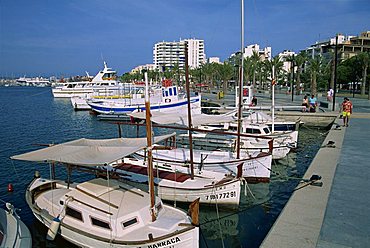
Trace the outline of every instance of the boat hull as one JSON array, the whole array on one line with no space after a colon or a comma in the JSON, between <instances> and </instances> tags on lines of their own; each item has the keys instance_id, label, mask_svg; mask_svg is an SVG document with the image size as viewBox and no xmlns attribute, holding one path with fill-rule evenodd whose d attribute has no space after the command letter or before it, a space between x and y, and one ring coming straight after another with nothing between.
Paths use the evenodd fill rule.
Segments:
<instances>
[{"instance_id":1,"label":"boat hull","mask_svg":"<svg viewBox=\"0 0 370 248\"><path fill-rule=\"evenodd\" d=\"M272 162L272 155L267 153L260 153L257 155L250 157L238 159L231 157L229 152L209 151L202 151L198 152L194 152L194 168L201 169L237 176L238 172L238 166L242 164L242 172L241 176L251 182L269 182ZM166 166L172 166L171 170L188 170L188 164L190 160L189 150L187 149L178 148L168 151L156 151L153 155L153 160L160 162ZM144 157L142 153L135 153L135 156L140 159Z\"/></svg>"},{"instance_id":2,"label":"boat hull","mask_svg":"<svg viewBox=\"0 0 370 248\"><path fill-rule=\"evenodd\" d=\"M1 209L0 210L0 247L11 247L32 248L32 239L30 231L27 227L15 212L11 212L7 210ZM11 210L16 212L16 209Z\"/></svg>"},{"instance_id":3,"label":"boat hull","mask_svg":"<svg viewBox=\"0 0 370 248\"><path fill-rule=\"evenodd\" d=\"M184 231L172 236L158 240L154 239L152 242L148 241L136 242L132 242L133 244L122 242L118 242L107 240L103 240L97 239L94 235L90 235L82 230L71 227L72 226L61 225L59 230L59 234L65 239L74 244L81 247L103 247L111 248L109 247L120 248L135 248L139 247L146 248L162 247L175 248L181 248L186 247L190 248L195 247L199 247L199 236L198 227L190 228L188 230ZM50 227L52 220L45 217L44 215L33 212L34 216L43 224L48 228Z\"/></svg>"},{"instance_id":4,"label":"boat hull","mask_svg":"<svg viewBox=\"0 0 370 248\"><path fill-rule=\"evenodd\" d=\"M195 174L192 180L189 172L184 170L183 172L169 170L157 169L162 166L155 162L154 181L158 196L163 200L190 203L200 198L199 202L202 204L212 205L216 204L235 209L239 206L240 200L240 196L241 180L234 177L225 177L224 174L220 173L211 172L204 170ZM131 158L125 158L123 163L114 165L113 173L126 181L132 182L134 186L146 191L148 190L148 181L147 168L144 161ZM103 177L106 170L104 166L102 172Z\"/></svg>"},{"instance_id":5,"label":"boat hull","mask_svg":"<svg viewBox=\"0 0 370 248\"><path fill-rule=\"evenodd\" d=\"M145 106L144 102L139 104L134 105L130 105L120 104L116 102L88 101L88 103L92 110L98 113L103 114L108 114L117 115L130 113L134 111L145 111ZM187 99L185 98L177 101L171 102L167 102L151 103L150 110L153 111L157 111L161 112L170 111L187 110ZM192 108L200 108L200 103L201 99L199 95L195 97L191 97L190 102Z\"/></svg>"},{"instance_id":6,"label":"boat hull","mask_svg":"<svg viewBox=\"0 0 370 248\"><path fill-rule=\"evenodd\" d=\"M66 220L61 217L61 223L58 232L62 237L74 244L81 247L115 247L120 248L143 247L149 248L154 247L199 247L199 228L184 220L183 226L179 225L177 226L175 231L155 236L149 237L151 232L155 233L155 224L153 228L152 232L150 226L142 231L148 232L148 235L140 235L145 238L136 240L129 237L125 239L121 237L115 237L114 232L110 235L99 235L100 230L91 230L89 224L83 229L77 221ZM60 207L56 206L52 207L46 203L43 196L41 195L51 193L49 191L60 186L43 187L48 184L52 184L57 181L51 181L43 179L34 179L26 191L26 200L34 215L38 220L48 228L51 226L54 218L55 212L60 212ZM183 212L169 206L163 205L164 215L167 215L168 211ZM56 202L65 201L67 197L59 195L60 201L56 194L55 197L57 198ZM40 188L41 191L34 191L35 188ZM56 199L50 199L51 203ZM43 197L39 200L37 197ZM95 208L92 204L91 208Z\"/></svg>"}]
</instances>

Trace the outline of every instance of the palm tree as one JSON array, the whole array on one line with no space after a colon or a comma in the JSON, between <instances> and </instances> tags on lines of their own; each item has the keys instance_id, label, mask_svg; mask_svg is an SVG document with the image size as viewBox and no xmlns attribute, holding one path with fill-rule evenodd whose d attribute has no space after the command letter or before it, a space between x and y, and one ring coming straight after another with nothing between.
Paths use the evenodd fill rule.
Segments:
<instances>
[{"instance_id":1,"label":"palm tree","mask_svg":"<svg viewBox=\"0 0 370 248\"><path fill-rule=\"evenodd\" d=\"M290 73L290 77L288 76L289 72L288 70L287 72L287 76L286 74L288 81L289 79L290 78L291 83L289 84L291 88L292 91L294 87L293 83L294 81L294 74L295 62L295 58L296 58L294 54L286 57L286 61L290 62L290 69L289 67Z\"/></svg>"},{"instance_id":2,"label":"palm tree","mask_svg":"<svg viewBox=\"0 0 370 248\"><path fill-rule=\"evenodd\" d=\"M311 93L312 95L316 95L317 93L317 78L321 72L323 63L322 57L320 56L316 56L308 61L308 68L310 73L311 79Z\"/></svg>"},{"instance_id":3,"label":"palm tree","mask_svg":"<svg viewBox=\"0 0 370 248\"><path fill-rule=\"evenodd\" d=\"M252 61L251 57L248 57L244 59L243 68L244 81L245 85L248 85L250 82L250 77L252 74L253 70Z\"/></svg>"},{"instance_id":4,"label":"palm tree","mask_svg":"<svg viewBox=\"0 0 370 248\"><path fill-rule=\"evenodd\" d=\"M209 87L212 88L213 88L215 79L216 71L216 63L206 63L202 68L202 77L204 74L204 81L209 84Z\"/></svg>"},{"instance_id":5,"label":"palm tree","mask_svg":"<svg viewBox=\"0 0 370 248\"><path fill-rule=\"evenodd\" d=\"M365 95L366 81L367 74L367 70L369 66L370 56L370 54L366 52L361 52L356 56L360 63L362 68L362 76L361 91L361 95ZM370 95L369 93L368 99L370 99Z\"/></svg>"},{"instance_id":6,"label":"palm tree","mask_svg":"<svg viewBox=\"0 0 370 248\"><path fill-rule=\"evenodd\" d=\"M297 67L296 84L296 90L297 88L296 94L299 95L300 91L297 89L300 89L301 81L301 76L304 66L308 59L307 58L307 54L305 51L301 51L295 58L295 62Z\"/></svg>"},{"instance_id":7,"label":"palm tree","mask_svg":"<svg viewBox=\"0 0 370 248\"><path fill-rule=\"evenodd\" d=\"M283 72L283 62L280 57L280 56L276 55L278 56L273 57L273 59L268 63L269 69L271 73L271 77L275 79L276 81L280 81L280 80L283 76L282 70ZM274 66L274 75L272 75L272 69Z\"/></svg>"},{"instance_id":8,"label":"palm tree","mask_svg":"<svg viewBox=\"0 0 370 248\"><path fill-rule=\"evenodd\" d=\"M266 83L268 78L270 74L270 68L269 61L267 60L261 62L260 71L260 81L262 85L262 89L266 90L266 85L269 85L267 84Z\"/></svg>"},{"instance_id":9,"label":"palm tree","mask_svg":"<svg viewBox=\"0 0 370 248\"><path fill-rule=\"evenodd\" d=\"M258 69L260 62L260 57L259 53L255 50L254 49L251 58L251 66L253 79L252 80L253 89L255 90L256 88L256 72Z\"/></svg>"},{"instance_id":10,"label":"palm tree","mask_svg":"<svg viewBox=\"0 0 370 248\"><path fill-rule=\"evenodd\" d=\"M222 63L224 64L217 64L217 72L219 77L222 82L223 88L223 92L226 93L227 93L228 85L229 80L233 77L234 72L233 68L234 69L233 65L227 62Z\"/></svg>"},{"instance_id":11,"label":"palm tree","mask_svg":"<svg viewBox=\"0 0 370 248\"><path fill-rule=\"evenodd\" d=\"M153 70L149 70L148 73L148 79L153 82L159 82L160 80L160 71L157 69Z\"/></svg>"}]
</instances>

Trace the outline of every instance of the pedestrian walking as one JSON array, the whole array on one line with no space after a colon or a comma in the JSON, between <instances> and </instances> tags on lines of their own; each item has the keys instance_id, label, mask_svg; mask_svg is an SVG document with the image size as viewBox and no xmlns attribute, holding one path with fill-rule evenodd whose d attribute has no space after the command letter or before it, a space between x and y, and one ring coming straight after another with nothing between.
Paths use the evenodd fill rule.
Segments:
<instances>
[{"instance_id":1,"label":"pedestrian walking","mask_svg":"<svg viewBox=\"0 0 370 248\"><path fill-rule=\"evenodd\" d=\"M343 120L343 126L348 127L349 125L349 120L350 116L352 113L353 106L351 101L346 97L345 96L344 100L341 105L341 108Z\"/></svg>"}]
</instances>

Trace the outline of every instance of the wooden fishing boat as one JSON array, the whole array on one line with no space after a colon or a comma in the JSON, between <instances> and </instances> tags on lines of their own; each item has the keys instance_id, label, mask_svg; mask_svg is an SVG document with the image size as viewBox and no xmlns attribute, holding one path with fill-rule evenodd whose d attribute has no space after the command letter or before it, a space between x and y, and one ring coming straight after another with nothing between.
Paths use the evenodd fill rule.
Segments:
<instances>
[{"instance_id":1,"label":"wooden fishing boat","mask_svg":"<svg viewBox=\"0 0 370 248\"><path fill-rule=\"evenodd\" d=\"M154 196L154 188L148 193L117 180L111 178L108 171L105 179L97 178L80 183L70 183L69 179L63 180L40 178L36 176L26 190L26 201L37 219L49 228L47 238L52 239L58 234L76 245L84 247L199 247L199 232L196 214L191 218L181 210L163 204L160 198ZM131 153L147 146L146 138L132 139L119 139L93 140L81 139L60 144L24 154L13 156L12 159L29 161L59 163L67 165L68 171L72 169L85 169L94 168L99 165L110 164ZM158 142L169 135L153 138ZM153 180L149 177L149 182Z\"/></svg>"}]
</instances>

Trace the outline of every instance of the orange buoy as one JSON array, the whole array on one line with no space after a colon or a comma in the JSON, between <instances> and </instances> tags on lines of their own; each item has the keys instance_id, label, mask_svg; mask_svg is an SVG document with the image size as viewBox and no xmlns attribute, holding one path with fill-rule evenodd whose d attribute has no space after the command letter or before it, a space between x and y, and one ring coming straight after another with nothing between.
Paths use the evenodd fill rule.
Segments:
<instances>
[{"instance_id":1,"label":"orange buoy","mask_svg":"<svg viewBox=\"0 0 370 248\"><path fill-rule=\"evenodd\" d=\"M13 192L14 188L13 190L13 186L10 182L8 185L8 192Z\"/></svg>"}]
</instances>

